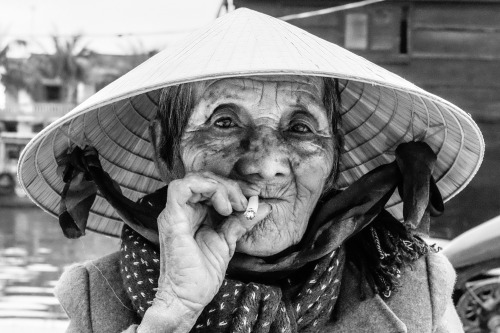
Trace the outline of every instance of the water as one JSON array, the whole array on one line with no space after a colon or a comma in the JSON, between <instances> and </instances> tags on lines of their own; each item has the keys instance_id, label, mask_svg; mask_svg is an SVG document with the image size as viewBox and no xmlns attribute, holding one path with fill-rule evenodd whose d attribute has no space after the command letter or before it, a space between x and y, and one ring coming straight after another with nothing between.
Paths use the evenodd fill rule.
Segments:
<instances>
[{"instance_id":1,"label":"water","mask_svg":"<svg viewBox=\"0 0 500 333\"><path fill-rule=\"evenodd\" d=\"M79 240L70 240L65 238L61 231L57 220L25 200L10 200L2 196L0 200L0 332L64 332L68 324L67 318L64 312L53 295L53 289L63 269L72 263L95 259L119 250L119 240L90 232Z\"/></svg>"},{"instance_id":2,"label":"water","mask_svg":"<svg viewBox=\"0 0 500 333\"><path fill-rule=\"evenodd\" d=\"M33 332L42 333L61 333L65 332L69 323L68 320L57 320L35 319L14 319L11 318L7 319L0 319L0 331L3 332L29 333Z\"/></svg>"}]
</instances>

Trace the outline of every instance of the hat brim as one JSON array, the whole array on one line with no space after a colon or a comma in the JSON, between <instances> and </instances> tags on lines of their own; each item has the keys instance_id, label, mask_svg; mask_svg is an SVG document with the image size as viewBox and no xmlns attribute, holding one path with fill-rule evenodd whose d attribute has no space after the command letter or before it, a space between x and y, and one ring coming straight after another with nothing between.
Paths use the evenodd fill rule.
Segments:
<instances>
[{"instance_id":1,"label":"hat brim","mask_svg":"<svg viewBox=\"0 0 500 333\"><path fill-rule=\"evenodd\" d=\"M133 200L164 186L153 164L153 150L149 141L148 128L149 122L156 114L161 89L168 86L204 80L259 75L302 75L338 78L342 88L342 128L345 138L345 150L342 156L338 187L344 188L375 167L394 160L394 151L399 143L415 140L427 142L437 155L438 159L433 175L445 201L449 200L466 186L476 173L483 159L484 142L479 129L470 116L453 104L421 89L398 76L346 50L272 17L241 8L219 19L208 27L191 35L184 43L160 53L100 91L69 113L44 129L27 145L20 158L18 172L20 184L35 203L53 216L57 216L63 183L57 172L57 160L71 145L88 143L98 149L103 167L120 185L124 194ZM98 195L89 215L88 229L115 237L121 233L122 221L105 199ZM401 200L396 192L386 206L397 218L402 219Z\"/></svg>"}]
</instances>

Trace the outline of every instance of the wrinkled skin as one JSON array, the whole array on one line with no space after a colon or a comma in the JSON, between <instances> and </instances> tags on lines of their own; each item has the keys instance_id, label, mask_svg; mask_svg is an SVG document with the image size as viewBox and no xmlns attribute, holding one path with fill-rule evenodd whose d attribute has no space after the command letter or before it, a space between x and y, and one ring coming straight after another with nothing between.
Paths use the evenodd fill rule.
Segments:
<instances>
[{"instance_id":1,"label":"wrinkled skin","mask_svg":"<svg viewBox=\"0 0 500 333\"><path fill-rule=\"evenodd\" d=\"M333 165L334 144L330 123L322 101L323 95L322 79L302 77L258 77L250 78L223 79L209 82L199 89L197 103L181 143L182 159L187 172L210 171L218 175L242 181L242 189L245 196L259 195L261 200L272 205L272 213L242 238L237 244L236 251L259 256L272 255L299 242L305 231L307 223Z\"/></svg>"},{"instance_id":2,"label":"wrinkled skin","mask_svg":"<svg viewBox=\"0 0 500 333\"><path fill-rule=\"evenodd\" d=\"M197 85L194 110L181 140L181 159L186 173L183 178L172 181L169 185L166 207L158 218L161 256L160 276L155 302L145 315L139 331L189 331L203 309L217 293L223 281L228 264L235 251L260 256L275 254L299 242L304 233L313 210L333 167L334 155L334 139L329 118L323 104L323 81L319 78L275 76L225 79L202 82ZM250 222L242 214L248 203L247 198L259 194L260 202L256 218Z\"/></svg>"}]
</instances>

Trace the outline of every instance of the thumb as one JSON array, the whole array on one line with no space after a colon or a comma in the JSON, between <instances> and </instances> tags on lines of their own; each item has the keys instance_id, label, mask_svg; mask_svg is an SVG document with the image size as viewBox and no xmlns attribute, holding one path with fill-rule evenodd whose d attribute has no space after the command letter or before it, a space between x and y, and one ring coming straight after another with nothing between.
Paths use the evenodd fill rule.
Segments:
<instances>
[{"instance_id":1,"label":"thumb","mask_svg":"<svg viewBox=\"0 0 500 333\"><path fill-rule=\"evenodd\" d=\"M251 220L247 219L243 213L231 216L224 222L220 228L219 233L223 236L227 243L229 250L230 257L232 257L235 251L237 241L245 234L251 230L255 226L271 213L272 209L270 205L266 203L259 203L258 209L255 217Z\"/></svg>"}]
</instances>

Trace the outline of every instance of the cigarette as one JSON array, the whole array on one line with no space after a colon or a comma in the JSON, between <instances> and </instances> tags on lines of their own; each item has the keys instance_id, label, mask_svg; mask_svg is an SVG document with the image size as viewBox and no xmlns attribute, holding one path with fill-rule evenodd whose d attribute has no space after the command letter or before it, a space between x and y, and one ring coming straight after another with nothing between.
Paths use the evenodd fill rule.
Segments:
<instances>
[{"instance_id":1,"label":"cigarette","mask_svg":"<svg viewBox=\"0 0 500 333\"><path fill-rule=\"evenodd\" d=\"M258 196L251 196L248 201L248 205L244 215L248 220L253 220L255 217L257 213L259 201L258 200Z\"/></svg>"}]
</instances>

